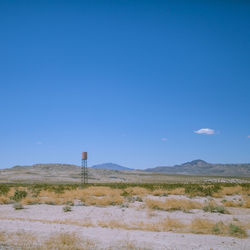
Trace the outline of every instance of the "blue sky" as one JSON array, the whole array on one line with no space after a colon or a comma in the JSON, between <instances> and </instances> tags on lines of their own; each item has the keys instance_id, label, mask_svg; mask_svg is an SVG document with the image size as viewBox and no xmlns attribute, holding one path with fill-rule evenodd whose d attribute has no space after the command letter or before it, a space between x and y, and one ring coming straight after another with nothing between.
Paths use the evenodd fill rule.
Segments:
<instances>
[{"instance_id":1,"label":"blue sky","mask_svg":"<svg viewBox=\"0 0 250 250\"><path fill-rule=\"evenodd\" d=\"M1 31L0 50L0 168L39 163L63 163L80 164L80 151L89 151L89 165L107 162L112 162L133 168L144 168L162 165L172 165L195 159L203 159L209 162L233 163L250 162L250 89L250 1L244 1L124 1L45 1L12 1L0 0L0 27Z\"/></svg>"}]
</instances>

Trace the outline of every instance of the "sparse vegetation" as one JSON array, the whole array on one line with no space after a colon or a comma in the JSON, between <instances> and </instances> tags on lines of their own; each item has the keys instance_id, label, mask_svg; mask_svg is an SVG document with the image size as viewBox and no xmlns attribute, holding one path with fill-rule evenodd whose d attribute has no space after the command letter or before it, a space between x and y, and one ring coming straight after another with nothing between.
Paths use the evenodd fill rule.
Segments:
<instances>
[{"instance_id":1,"label":"sparse vegetation","mask_svg":"<svg viewBox=\"0 0 250 250\"><path fill-rule=\"evenodd\" d=\"M35 217L37 218L25 218L25 213L15 213L15 217L9 218L5 216L1 220L26 221L39 223L73 225L83 227L94 227L111 228L125 230L138 230L154 232L170 232L204 234L210 234L243 238L247 237L246 229L249 227L249 223L245 223L238 215L238 211L248 212L240 208L249 208L250 204L248 184L236 185L216 183L207 185L191 184L138 184L116 183L114 184L90 184L82 186L76 185L52 185L2 184L0 198L0 204L6 204L16 202L13 206L14 209L22 209L24 205L40 204L61 205L64 212L70 212L74 204L80 203L85 206L94 206L101 207L114 206L119 205L115 208L107 208L122 214L118 220L112 213L108 212L104 219L97 220L86 214L85 217L78 220L73 220L71 214L65 214L65 220ZM76 234L64 235L55 234L48 238L43 245L38 245L33 241L22 242L21 238L16 244L27 249L95 249L95 244L87 239L80 239ZM227 214L229 210L235 217L230 214L231 220L225 220L225 216L221 216L221 221L218 222L218 215L213 217L209 214L203 215L207 217L217 218L215 221L208 219L198 218L192 219L189 214L183 221L183 213L174 213L174 216L169 217L169 213L161 211L173 211L178 210L184 212L189 212L194 213L193 209L202 209L206 212L213 213ZM131 219L131 208L138 213L142 212L142 219L138 216L133 220ZM89 211L96 209L100 211L107 211L106 208L87 208L84 207L75 209L85 209ZM6 240L6 234L0 234L0 242ZM227 207L234 207L239 209L227 209ZM122 220L129 214L130 218ZM27 213L31 207L27 205ZM228 197L229 194L236 195L232 197ZM128 240L128 244L123 244L132 246ZM72 245L68 244L72 239ZM161 215L165 215L163 219ZM77 243L73 243L76 239ZM179 219L179 214L182 219ZM50 208L53 210L57 208Z\"/></svg>"},{"instance_id":2,"label":"sparse vegetation","mask_svg":"<svg viewBox=\"0 0 250 250\"><path fill-rule=\"evenodd\" d=\"M155 200L149 199L146 200L146 204L148 208L162 210L168 211L179 210L186 212L187 212L192 209L199 209L202 207L201 203L198 202L185 199L175 199L171 198L173 199L167 199L164 201Z\"/></svg>"},{"instance_id":3,"label":"sparse vegetation","mask_svg":"<svg viewBox=\"0 0 250 250\"><path fill-rule=\"evenodd\" d=\"M64 205L63 210L65 212L71 212L72 210L71 206L67 206L69 205L65 206Z\"/></svg>"},{"instance_id":4,"label":"sparse vegetation","mask_svg":"<svg viewBox=\"0 0 250 250\"><path fill-rule=\"evenodd\" d=\"M232 236L241 238L245 238L247 235L245 230L239 226L238 226L234 224L230 224L228 230L229 230L229 234Z\"/></svg>"},{"instance_id":5,"label":"sparse vegetation","mask_svg":"<svg viewBox=\"0 0 250 250\"><path fill-rule=\"evenodd\" d=\"M13 203L13 207L15 210L19 210L24 209L23 205L20 203L15 203L14 205Z\"/></svg>"},{"instance_id":6,"label":"sparse vegetation","mask_svg":"<svg viewBox=\"0 0 250 250\"><path fill-rule=\"evenodd\" d=\"M56 234L52 236L46 241L44 245L45 245L47 249L57 249L78 250L83 249L80 243L81 241L81 240L76 234L70 233L59 233L61 234Z\"/></svg>"},{"instance_id":7,"label":"sparse vegetation","mask_svg":"<svg viewBox=\"0 0 250 250\"><path fill-rule=\"evenodd\" d=\"M51 192L57 194L62 194L66 192L64 191L83 190L88 189L88 193L94 193L97 197L99 191L99 196L103 196L107 193L109 189L116 189L120 190L120 193L125 196L126 194L131 195L131 191L133 195L139 195L147 193L157 194L185 194L193 196L206 196L219 194L220 198L225 195L244 194L250 194L250 183L241 183L237 184L233 183L221 183L199 184L182 184L184 183L168 184L165 183L161 184L135 183L111 183L103 184L105 183L86 184L83 186L79 184L24 184L6 183L2 183L0 186L0 195L6 195L10 192L11 188L17 189L18 188L25 188L27 193L30 193L32 197L39 197L41 191L46 191ZM100 186L102 188L97 191Z\"/></svg>"},{"instance_id":8,"label":"sparse vegetation","mask_svg":"<svg viewBox=\"0 0 250 250\"><path fill-rule=\"evenodd\" d=\"M211 200L208 204L203 207L203 211L207 212L216 213L223 213L221 214L229 213L224 207L217 204L215 203L217 202L212 201Z\"/></svg>"},{"instance_id":9,"label":"sparse vegetation","mask_svg":"<svg viewBox=\"0 0 250 250\"><path fill-rule=\"evenodd\" d=\"M10 198L15 201L19 201L26 197L27 196L27 192L24 190L16 190L14 194L15 195Z\"/></svg>"},{"instance_id":10,"label":"sparse vegetation","mask_svg":"<svg viewBox=\"0 0 250 250\"><path fill-rule=\"evenodd\" d=\"M221 221L216 223L212 221L205 219L204 219L197 218L193 220L191 224L191 232L199 234L208 234L227 235L240 238L244 238L247 237L246 231L244 229L241 225L237 225L233 224L232 223L227 225Z\"/></svg>"}]
</instances>

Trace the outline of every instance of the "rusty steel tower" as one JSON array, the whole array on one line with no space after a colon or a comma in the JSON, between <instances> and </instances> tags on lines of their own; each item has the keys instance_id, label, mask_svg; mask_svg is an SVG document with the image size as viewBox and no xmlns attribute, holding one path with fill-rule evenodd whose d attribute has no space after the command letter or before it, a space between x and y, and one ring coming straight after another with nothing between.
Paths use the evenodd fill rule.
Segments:
<instances>
[{"instance_id":1,"label":"rusty steel tower","mask_svg":"<svg viewBox=\"0 0 250 250\"><path fill-rule=\"evenodd\" d=\"M88 183L88 179L87 164L87 152L82 152L81 157L82 162L81 169L81 182L82 184L86 184Z\"/></svg>"}]
</instances>

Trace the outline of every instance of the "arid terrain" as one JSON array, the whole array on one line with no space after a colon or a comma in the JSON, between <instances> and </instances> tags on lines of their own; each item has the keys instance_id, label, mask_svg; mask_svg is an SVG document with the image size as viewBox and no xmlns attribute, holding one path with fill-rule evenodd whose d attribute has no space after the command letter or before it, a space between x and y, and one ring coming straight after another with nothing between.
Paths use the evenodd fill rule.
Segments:
<instances>
[{"instance_id":1,"label":"arid terrain","mask_svg":"<svg viewBox=\"0 0 250 250\"><path fill-rule=\"evenodd\" d=\"M112 183L116 182L129 183L204 183L219 182L242 183L246 183L250 181L249 172L247 168L244 169L247 174L242 176L232 175L234 177L226 176L204 176L177 174L169 174L157 172L152 172L140 170L128 170L124 171L116 170L100 169L88 168L89 183ZM0 182L33 183L80 183L81 179L80 178L81 169L79 166L66 164L37 164L29 166L17 166L10 168L0 170Z\"/></svg>"},{"instance_id":2,"label":"arid terrain","mask_svg":"<svg viewBox=\"0 0 250 250\"><path fill-rule=\"evenodd\" d=\"M231 183L217 184L129 184L115 183L113 184L91 184L82 186L74 185L38 184L34 185L26 184L0 184L0 249L249 249L250 243L250 210L249 183L235 184Z\"/></svg>"}]
</instances>

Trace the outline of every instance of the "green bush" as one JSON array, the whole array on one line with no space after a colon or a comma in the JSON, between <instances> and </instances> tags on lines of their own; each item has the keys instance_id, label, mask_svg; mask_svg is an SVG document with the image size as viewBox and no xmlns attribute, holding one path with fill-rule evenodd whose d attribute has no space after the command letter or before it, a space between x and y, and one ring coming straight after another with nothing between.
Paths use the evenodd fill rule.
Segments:
<instances>
[{"instance_id":1,"label":"green bush","mask_svg":"<svg viewBox=\"0 0 250 250\"><path fill-rule=\"evenodd\" d=\"M212 204L209 204L203 207L203 211L207 212L216 213L220 213L225 214L229 212L222 206L216 206Z\"/></svg>"},{"instance_id":2,"label":"green bush","mask_svg":"<svg viewBox=\"0 0 250 250\"><path fill-rule=\"evenodd\" d=\"M71 206L67 206L69 205L65 206L64 205L63 210L65 212L71 212L72 210Z\"/></svg>"},{"instance_id":3,"label":"green bush","mask_svg":"<svg viewBox=\"0 0 250 250\"><path fill-rule=\"evenodd\" d=\"M19 201L26 197L27 196L27 192L22 190L16 190L14 194L14 196L10 197L12 200Z\"/></svg>"},{"instance_id":4,"label":"green bush","mask_svg":"<svg viewBox=\"0 0 250 250\"><path fill-rule=\"evenodd\" d=\"M242 238L247 236L247 234L245 230L236 225L232 224L230 224L229 227L229 234L232 236L234 236Z\"/></svg>"},{"instance_id":5,"label":"green bush","mask_svg":"<svg viewBox=\"0 0 250 250\"><path fill-rule=\"evenodd\" d=\"M10 188L8 188L10 187L5 185L5 184L0 184L0 195L6 195L9 191Z\"/></svg>"},{"instance_id":6,"label":"green bush","mask_svg":"<svg viewBox=\"0 0 250 250\"><path fill-rule=\"evenodd\" d=\"M208 185L192 184L187 184L185 187L185 193L190 195L191 196L198 196L196 195L203 196L212 196L212 194L217 192L221 189L221 185L219 184Z\"/></svg>"},{"instance_id":7,"label":"green bush","mask_svg":"<svg viewBox=\"0 0 250 250\"><path fill-rule=\"evenodd\" d=\"M220 221L221 222L216 223L213 227L212 229L212 233L217 234L223 234L223 232L224 232L226 227L224 223Z\"/></svg>"}]
</instances>

